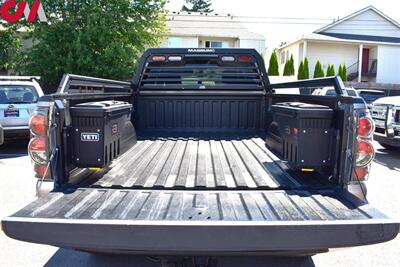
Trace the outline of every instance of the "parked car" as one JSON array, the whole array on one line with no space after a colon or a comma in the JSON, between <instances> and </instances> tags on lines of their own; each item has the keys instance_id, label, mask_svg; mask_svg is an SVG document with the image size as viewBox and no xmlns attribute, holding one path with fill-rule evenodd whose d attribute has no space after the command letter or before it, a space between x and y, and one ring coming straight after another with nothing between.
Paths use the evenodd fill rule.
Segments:
<instances>
[{"instance_id":1,"label":"parked car","mask_svg":"<svg viewBox=\"0 0 400 267\"><path fill-rule=\"evenodd\" d=\"M325 87L316 89L312 92L312 95L331 96L337 96L337 92L336 92L334 87L330 86L329 87ZM352 97L360 97L356 90L353 88L344 88L348 95Z\"/></svg>"},{"instance_id":2,"label":"parked car","mask_svg":"<svg viewBox=\"0 0 400 267\"><path fill-rule=\"evenodd\" d=\"M375 101L372 106L371 113L373 119L375 123L375 130L374 139L380 143L384 147L388 149L400 149L400 96L389 97L381 98Z\"/></svg>"},{"instance_id":3,"label":"parked car","mask_svg":"<svg viewBox=\"0 0 400 267\"><path fill-rule=\"evenodd\" d=\"M0 76L0 123L3 128L5 140L21 138L29 138L30 131L29 130L29 122L30 116L35 109L36 108L38 99L44 94L38 82L37 83L38 77L5 76Z\"/></svg>"},{"instance_id":4,"label":"parked car","mask_svg":"<svg viewBox=\"0 0 400 267\"><path fill-rule=\"evenodd\" d=\"M372 103L377 100L386 96L384 91L367 89L357 89L357 92L360 97L362 97L367 104L368 108L371 109L372 107Z\"/></svg>"},{"instance_id":5,"label":"parked car","mask_svg":"<svg viewBox=\"0 0 400 267\"><path fill-rule=\"evenodd\" d=\"M339 77L274 84L270 84L262 57L254 49L151 49L144 53L133 81L123 82L71 75L65 75L56 94L43 96L31 120L32 138L28 149L40 181L53 182L54 190L16 213L2 220L2 229L10 237L19 240L87 251L117 253L139 253L143 255L248 255L262 254L301 255L325 252L330 248L349 247L384 242L395 238L399 232L399 222L388 218L366 202L366 181L374 154L372 142L373 122L362 99L346 96ZM328 98L315 95L275 94L274 89L318 87L332 86L338 95ZM78 88L91 88L85 92Z\"/></svg>"}]
</instances>

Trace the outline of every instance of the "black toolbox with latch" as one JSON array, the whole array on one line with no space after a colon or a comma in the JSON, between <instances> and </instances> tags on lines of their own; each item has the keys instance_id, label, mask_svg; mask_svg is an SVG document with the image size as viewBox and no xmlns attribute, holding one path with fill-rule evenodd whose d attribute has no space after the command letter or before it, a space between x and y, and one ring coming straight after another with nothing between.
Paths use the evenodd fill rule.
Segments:
<instances>
[{"instance_id":1,"label":"black toolbox with latch","mask_svg":"<svg viewBox=\"0 0 400 267\"><path fill-rule=\"evenodd\" d=\"M126 102L116 101L102 101L100 102L92 102L79 104L70 108L72 125L71 133L73 144L72 160L76 166L84 168L97 167L101 168L106 166L113 160L123 153L124 147L129 147L132 145L127 145L125 141L133 142L136 138L133 126L131 122L132 105Z\"/></svg>"},{"instance_id":2,"label":"black toolbox with latch","mask_svg":"<svg viewBox=\"0 0 400 267\"><path fill-rule=\"evenodd\" d=\"M333 160L333 155L335 144L336 131L333 126L333 110L326 106L296 102L285 102L276 104L272 106L272 121L268 128L266 143L271 148L276 151L296 169L319 169L332 166Z\"/></svg>"}]
</instances>

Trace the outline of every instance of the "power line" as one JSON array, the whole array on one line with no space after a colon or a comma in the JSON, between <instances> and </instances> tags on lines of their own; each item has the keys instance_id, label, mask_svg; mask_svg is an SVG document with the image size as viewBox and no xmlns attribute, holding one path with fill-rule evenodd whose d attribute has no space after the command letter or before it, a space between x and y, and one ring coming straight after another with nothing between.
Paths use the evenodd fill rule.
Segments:
<instances>
[{"instance_id":1,"label":"power line","mask_svg":"<svg viewBox=\"0 0 400 267\"><path fill-rule=\"evenodd\" d=\"M241 21L235 20L229 21L209 20L181 20L173 19L168 21L172 22L176 22L174 21L182 22L209 23L226 23L247 24L276 24L303 25L330 25L325 23L305 22L287 22L262 21ZM393 27L395 25L379 24L369 24L369 26L389 27ZM358 26L362 26L362 25L354 23L348 23L345 25Z\"/></svg>"}]
</instances>

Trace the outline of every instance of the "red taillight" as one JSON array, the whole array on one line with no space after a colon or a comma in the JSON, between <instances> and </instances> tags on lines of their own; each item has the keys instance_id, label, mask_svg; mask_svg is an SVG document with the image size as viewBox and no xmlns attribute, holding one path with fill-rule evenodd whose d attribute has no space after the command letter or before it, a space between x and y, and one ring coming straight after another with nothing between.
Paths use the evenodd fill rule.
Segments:
<instances>
[{"instance_id":1,"label":"red taillight","mask_svg":"<svg viewBox=\"0 0 400 267\"><path fill-rule=\"evenodd\" d=\"M242 62L246 62L254 60L253 59L253 57L251 56L243 55L238 57L238 61Z\"/></svg>"},{"instance_id":2,"label":"red taillight","mask_svg":"<svg viewBox=\"0 0 400 267\"><path fill-rule=\"evenodd\" d=\"M166 61L166 57L161 55L156 55L152 57L152 61L157 62L162 62Z\"/></svg>"},{"instance_id":3,"label":"red taillight","mask_svg":"<svg viewBox=\"0 0 400 267\"><path fill-rule=\"evenodd\" d=\"M30 156L35 163L39 164L43 164L47 163L48 159L47 145L47 141L46 138L40 137L34 137L36 138L32 138L28 146L28 151Z\"/></svg>"},{"instance_id":4,"label":"red taillight","mask_svg":"<svg viewBox=\"0 0 400 267\"><path fill-rule=\"evenodd\" d=\"M374 129L374 125L372 120L368 117L362 117L359 119L358 128L358 135L361 137L369 137L372 133Z\"/></svg>"},{"instance_id":5,"label":"red taillight","mask_svg":"<svg viewBox=\"0 0 400 267\"><path fill-rule=\"evenodd\" d=\"M42 164L34 164L34 170L38 178L47 178L51 177L50 173L50 169L46 163L46 165Z\"/></svg>"},{"instance_id":6,"label":"red taillight","mask_svg":"<svg viewBox=\"0 0 400 267\"><path fill-rule=\"evenodd\" d=\"M354 170L353 176L352 179L354 181L365 181L367 178L369 174L369 166L364 166L366 167L356 167Z\"/></svg>"},{"instance_id":7,"label":"red taillight","mask_svg":"<svg viewBox=\"0 0 400 267\"><path fill-rule=\"evenodd\" d=\"M31 131L34 135L38 135L43 136L47 134L47 116L40 114L34 114L30 119L29 126Z\"/></svg>"},{"instance_id":8,"label":"red taillight","mask_svg":"<svg viewBox=\"0 0 400 267\"><path fill-rule=\"evenodd\" d=\"M373 146L371 142L366 140L359 140L357 141L356 158L356 166L361 167L368 165L373 160L374 154L375 153L374 150Z\"/></svg>"}]
</instances>

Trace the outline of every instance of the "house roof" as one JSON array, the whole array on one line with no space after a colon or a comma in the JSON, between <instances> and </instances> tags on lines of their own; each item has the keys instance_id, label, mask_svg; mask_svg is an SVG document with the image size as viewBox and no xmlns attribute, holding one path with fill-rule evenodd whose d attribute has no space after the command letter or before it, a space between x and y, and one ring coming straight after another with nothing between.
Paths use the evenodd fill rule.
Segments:
<instances>
[{"instance_id":1,"label":"house roof","mask_svg":"<svg viewBox=\"0 0 400 267\"><path fill-rule=\"evenodd\" d=\"M175 36L201 36L208 37L231 38L244 39L265 40L264 36L253 32L246 29L244 25L234 18L236 17L229 14L224 15L193 12L173 12L168 14L167 28L171 30L168 35Z\"/></svg>"},{"instance_id":2,"label":"house roof","mask_svg":"<svg viewBox=\"0 0 400 267\"><path fill-rule=\"evenodd\" d=\"M371 10L375 12L388 21L392 23L392 24L400 29L400 24L396 21L385 14L381 11L374 7L375 6L370 5L360 10L332 23L321 28L315 31L315 33L320 33L325 31L335 26L344 22L345 21L355 17L369 10Z\"/></svg>"},{"instance_id":3,"label":"house roof","mask_svg":"<svg viewBox=\"0 0 400 267\"><path fill-rule=\"evenodd\" d=\"M281 49L299 42L307 40L313 41L332 42L357 43L383 43L387 44L400 45L400 38L398 37L381 36L358 34L351 33L353 34L342 33L331 31L334 27L344 22L352 19L359 15L368 11L373 11L396 27L400 30L400 24L377 9L373 6L369 6L362 9L337 21L318 29L312 33L304 36L301 38L283 45L278 49Z\"/></svg>"}]
</instances>

